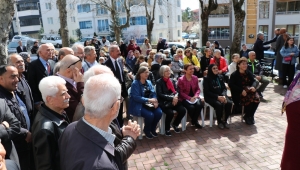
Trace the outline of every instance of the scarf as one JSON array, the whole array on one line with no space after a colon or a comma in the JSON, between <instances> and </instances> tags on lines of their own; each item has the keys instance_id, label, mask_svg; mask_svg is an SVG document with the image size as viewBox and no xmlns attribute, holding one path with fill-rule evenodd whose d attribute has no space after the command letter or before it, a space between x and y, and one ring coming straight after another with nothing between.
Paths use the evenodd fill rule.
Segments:
<instances>
[{"instance_id":1,"label":"scarf","mask_svg":"<svg viewBox=\"0 0 300 170\"><path fill-rule=\"evenodd\" d=\"M171 92L175 94L176 92L172 82L171 82L170 78L164 78L163 76L163 81L166 83L167 89L173 91Z\"/></svg>"},{"instance_id":2,"label":"scarf","mask_svg":"<svg viewBox=\"0 0 300 170\"><path fill-rule=\"evenodd\" d=\"M300 74L299 72L292 82L289 87L284 99L282 106L282 115L286 110L286 106L292 103L300 100Z\"/></svg>"}]
</instances>

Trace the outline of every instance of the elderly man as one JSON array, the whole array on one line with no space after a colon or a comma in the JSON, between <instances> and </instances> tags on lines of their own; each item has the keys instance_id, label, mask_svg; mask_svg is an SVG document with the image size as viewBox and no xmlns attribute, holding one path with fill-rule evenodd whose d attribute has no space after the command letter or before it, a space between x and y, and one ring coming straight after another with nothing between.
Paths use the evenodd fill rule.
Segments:
<instances>
[{"instance_id":1,"label":"elderly man","mask_svg":"<svg viewBox=\"0 0 300 170\"><path fill-rule=\"evenodd\" d=\"M120 54L120 50L118 46L116 45L111 45L109 49L109 53L110 57L109 58L105 63L105 65L111 69L115 76L119 81L119 82L121 85L121 94L123 98L126 98L128 95L125 82L125 75L124 73L122 59L119 58ZM123 125L123 103L121 103L121 106L119 111L118 120L120 124L121 128Z\"/></svg>"},{"instance_id":2,"label":"elderly man","mask_svg":"<svg viewBox=\"0 0 300 170\"><path fill-rule=\"evenodd\" d=\"M0 98L5 100L10 110L19 121L20 121L21 125L21 131L19 136L18 134L18 138L13 139L14 144L16 148L19 158L21 168L24 169L29 169L30 156L29 147L28 143L31 142L31 133L29 132L30 128L30 120L28 111L25 102L26 104L25 98L22 93L19 93L15 90L17 90L17 85L19 80L18 77L19 74L17 69L13 66L1 66L2 70L3 68L2 74L0 74Z\"/></svg>"},{"instance_id":3,"label":"elderly man","mask_svg":"<svg viewBox=\"0 0 300 170\"><path fill-rule=\"evenodd\" d=\"M33 98L35 103L35 107L37 111L42 102L42 96L38 88L38 85L41 79L48 76L53 74L53 70L55 63L53 60L51 60L54 51L52 48L53 45L47 44L42 44L39 48L38 52L39 56L40 57L36 60L32 61L29 65L28 70L28 82L32 91Z\"/></svg>"},{"instance_id":4,"label":"elderly man","mask_svg":"<svg viewBox=\"0 0 300 170\"><path fill-rule=\"evenodd\" d=\"M72 169L75 167L80 167L80 169L124 169L123 165L124 155L119 152L118 149L122 149L125 153L129 153L128 147L117 147L114 142L116 137L112 132L110 125L113 120L117 117L120 104L123 99L121 96L121 87L118 80L109 74L102 74L100 75L96 75L89 78L86 83L83 95L83 101L85 108L85 113L82 119L69 125L63 133L59 141L59 148L61 160L61 169ZM137 135L135 132L140 130L138 126L133 127L135 128L124 128L125 134L130 131L136 139ZM126 136L126 140L133 140L132 137Z\"/></svg>"},{"instance_id":5,"label":"elderly man","mask_svg":"<svg viewBox=\"0 0 300 170\"><path fill-rule=\"evenodd\" d=\"M242 48L239 54L240 54L240 57L244 57L249 58L248 53L252 50L248 49L247 48L246 44L242 44Z\"/></svg>"},{"instance_id":6,"label":"elderly man","mask_svg":"<svg viewBox=\"0 0 300 170\"><path fill-rule=\"evenodd\" d=\"M264 35L263 33L258 33L257 35L257 39L255 43L254 42L253 50L256 54L257 55L256 58L257 60L262 61L260 60L264 58L264 51L265 51L271 48L271 46L268 46L266 47L263 45Z\"/></svg>"},{"instance_id":7,"label":"elderly man","mask_svg":"<svg viewBox=\"0 0 300 170\"><path fill-rule=\"evenodd\" d=\"M68 90L68 92L70 96L69 107L65 109L66 113L67 114L70 121L72 121L76 107L81 100L81 96L83 93L84 85L83 80L83 76L80 71L82 69L82 65L81 60L80 58L73 55L66 55L60 62L60 69L57 75L64 79L66 82L66 86Z\"/></svg>"},{"instance_id":8,"label":"elderly man","mask_svg":"<svg viewBox=\"0 0 300 170\"><path fill-rule=\"evenodd\" d=\"M256 53L254 51L250 51L248 55L249 56L248 63L248 71L249 71L253 74L255 79L262 84L260 86L257 90L258 94L260 95L261 101L265 101L265 99L263 99L263 97L262 93L265 89L269 83L269 80L263 74L263 69L262 69L259 61L257 60L256 59ZM258 83L257 83L258 85L260 84Z\"/></svg>"},{"instance_id":9,"label":"elderly man","mask_svg":"<svg viewBox=\"0 0 300 170\"><path fill-rule=\"evenodd\" d=\"M66 81L60 77L56 76L50 76L42 79L39 84L39 89L41 92L44 103L40 108L33 123L32 130L33 128L32 134L33 152L35 163L36 170L45 169L60 170L60 161L58 147L58 140L65 128L68 126L69 122L64 110L69 106L69 101L70 97L67 91L68 91L65 85ZM70 143L65 143L66 146Z\"/></svg>"},{"instance_id":10,"label":"elderly man","mask_svg":"<svg viewBox=\"0 0 300 170\"><path fill-rule=\"evenodd\" d=\"M105 36L103 36L101 41L99 41L100 45L100 49L106 47L107 49L110 45L110 42L107 40Z\"/></svg>"},{"instance_id":11,"label":"elderly man","mask_svg":"<svg viewBox=\"0 0 300 170\"><path fill-rule=\"evenodd\" d=\"M84 52L84 46L80 44L74 44L72 47L73 52L74 50L74 55L81 58L83 60L85 55Z\"/></svg>"},{"instance_id":12,"label":"elderly man","mask_svg":"<svg viewBox=\"0 0 300 170\"><path fill-rule=\"evenodd\" d=\"M27 51L26 47L22 45L22 41L19 41L18 44L20 45L16 48L17 52L17 53L26 52L27 52Z\"/></svg>"},{"instance_id":13,"label":"elderly man","mask_svg":"<svg viewBox=\"0 0 300 170\"><path fill-rule=\"evenodd\" d=\"M61 61L66 55L70 54L74 55L74 51L70 48L68 47L64 47L60 49L58 55L58 61Z\"/></svg>"},{"instance_id":14,"label":"elderly man","mask_svg":"<svg viewBox=\"0 0 300 170\"><path fill-rule=\"evenodd\" d=\"M97 58L95 47L91 46L86 46L84 49L85 56L85 60L83 62L82 67L85 73L89 68L90 68L96 65L99 65L97 61L96 60L96 56Z\"/></svg>"}]
</instances>

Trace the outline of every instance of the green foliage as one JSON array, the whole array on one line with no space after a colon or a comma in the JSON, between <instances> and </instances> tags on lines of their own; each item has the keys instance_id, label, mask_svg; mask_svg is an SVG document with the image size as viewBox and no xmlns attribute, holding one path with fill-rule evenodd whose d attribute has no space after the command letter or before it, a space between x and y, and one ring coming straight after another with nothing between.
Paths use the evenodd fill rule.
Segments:
<instances>
[{"instance_id":1,"label":"green foliage","mask_svg":"<svg viewBox=\"0 0 300 170\"><path fill-rule=\"evenodd\" d=\"M154 166L153 168L152 166L151 170L155 170Z\"/></svg>"},{"instance_id":2,"label":"green foliage","mask_svg":"<svg viewBox=\"0 0 300 170\"><path fill-rule=\"evenodd\" d=\"M116 36L114 31L115 25L118 26L120 26L120 22L118 21L120 21L119 17L119 13L116 13L115 21L112 20L110 26L109 24L110 30L110 39L111 37L110 41L114 41L116 40ZM121 30L121 34L120 36L121 38L123 37L123 33ZM118 27L117 29L119 29Z\"/></svg>"},{"instance_id":3,"label":"green foliage","mask_svg":"<svg viewBox=\"0 0 300 170\"><path fill-rule=\"evenodd\" d=\"M166 162L164 162L164 166L168 166L170 165Z\"/></svg>"},{"instance_id":4,"label":"green foliage","mask_svg":"<svg viewBox=\"0 0 300 170\"><path fill-rule=\"evenodd\" d=\"M58 35L61 35L61 30L59 28L58 33Z\"/></svg>"},{"instance_id":5,"label":"green foliage","mask_svg":"<svg viewBox=\"0 0 300 170\"><path fill-rule=\"evenodd\" d=\"M94 36L99 36L95 33L97 32L94 32Z\"/></svg>"},{"instance_id":6,"label":"green foliage","mask_svg":"<svg viewBox=\"0 0 300 170\"><path fill-rule=\"evenodd\" d=\"M76 29L75 33L76 31L76 37L77 35L78 39L82 39L82 33L80 29L78 29L80 28Z\"/></svg>"},{"instance_id":7,"label":"green foliage","mask_svg":"<svg viewBox=\"0 0 300 170\"><path fill-rule=\"evenodd\" d=\"M70 44L74 44L76 40L72 37L70 37L69 40L70 40Z\"/></svg>"},{"instance_id":8,"label":"green foliage","mask_svg":"<svg viewBox=\"0 0 300 170\"><path fill-rule=\"evenodd\" d=\"M44 36L40 35L44 33L44 28L42 26L39 31L39 39L42 39L43 37Z\"/></svg>"},{"instance_id":9,"label":"green foliage","mask_svg":"<svg viewBox=\"0 0 300 170\"><path fill-rule=\"evenodd\" d=\"M183 12L182 10L182 22L186 22L193 21L194 17L194 14L188 6Z\"/></svg>"}]
</instances>

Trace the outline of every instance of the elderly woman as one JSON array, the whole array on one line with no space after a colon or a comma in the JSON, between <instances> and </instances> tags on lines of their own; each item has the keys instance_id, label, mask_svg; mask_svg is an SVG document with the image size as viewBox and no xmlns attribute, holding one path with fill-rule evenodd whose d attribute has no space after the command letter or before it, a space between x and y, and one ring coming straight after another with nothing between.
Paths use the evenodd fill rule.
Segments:
<instances>
[{"instance_id":1,"label":"elderly woman","mask_svg":"<svg viewBox=\"0 0 300 170\"><path fill-rule=\"evenodd\" d=\"M229 86L231 90L232 98L235 105L236 106L242 105L244 108L245 114L244 119L246 123L246 124L251 125L255 124L254 115L260 102L260 99L255 87L257 86L257 85L252 73L247 70L248 65L247 64L248 60L244 57L241 57L237 63L237 70L231 74L229 82Z\"/></svg>"},{"instance_id":2,"label":"elderly woman","mask_svg":"<svg viewBox=\"0 0 300 170\"><path fill-rule=\"evenodd\" d=\"M131 88L130 96L129 111L130 114L136 116L143 117L145 122L144 131L145 135L148 139L152 139L153 137L157 137L158 135L156 132L156 127L162 115L162 111L158 105L156 94L154 88L149 80L147 80L149 73L149 71L147 67L140 67L134 81L133 82Z\"/></svg>"},{"instance_id":3,"label":"elderly woman","mask_svg":"<svg viewBox=\"0 0 300 170\"><path fill-rule=\"evenodd\" d=\"M179 48L176 50L176 55L178 56L180 60L183 60L184 56L183 53L183 49Z\"/></svg>"},{"instance_id":4,"label":"elderly woman","mask_svg":"<svg viewBox=\"0 0 300 170\"><path fill-rule=\"evenodd\" d=\"M296 58L297 58L299 54L299 50L295 44L294 43L294 38L288 37L287 40L282 48L281 47L280 53L282 56L282 73L283 79L282 84L283 82L283 88L287 88L293 80L294 78L295 72L295 68ZM288 81L287 83L286 76L288 76Z\"/></svg>"},{"instance_id":5,"label":"elderly woman","mask_svg":"<svg viewBox=\"0 0 300 170\"><path fill-rule=\"evenodd\" d=\"M192 74L194 74L194 66L190 63L184 65L184 67L185 75L179 78L178 81L179 95L179 99L187 110L192 120L191 121L192 126L196 126L198 128L202 128L198 121L198 118L200 114L202 107L199 95L200 93L200 89L198 83L198 78Z\"/></svg>"},{"instance_id":6,"label":"elderly woman","mask_svg":"<svg viewBox=\"0 0 300 170\"><path fill-rule=\"evenodd\" d=\"M173 71L174 77L175 78L177 78L181 76L181 72L183 71L183 63L179 58L179 56L175 54L172 62L171 70Z\"/></svg>"},{"instance_id":7,"label":"elderly woman","mask_svg":"<svg viewBox=\"0 0 300 170\"><path fill-rule=\"evenodd\" d=\"M212 50L210 48L206 48L204 51L204 56L202 56L200 61L201 69L204 77L205 76L206 76L208 68L209 64L210 66L210 61L212 57Z\"/></svg>"},{"instance_id":8,"label":"elderly woman","mask_svg":"<svg viewBox=\"0 0 300 170\"><path fill-rule=\"evenodd\" d=\"M171 125L173 129L174 129L175 133L180 133L180 130L178 128L178 126L184 116L186 111L182 104L178 99L178 93L176 83L173 79L170 78L171 74L171 70L169 66L163 65L161 67L159 72L162 78L161 77L158 81L157 79L156 90L157 96L159 104L162 110L166 115L165 124L165 135L167 136L171 136L170 127ZM172 124L171 123L172 120L174 116L173 110L177 111L178 114Z\"/></svg>"},{"instance_id":9,"label":"elderly woman","mask_svg":"<svg viewBox=\"0 0 300 170\"><path fill-rule=\"evenodd\" d=\"M299 146L300 140L299 132L300 126L300 112L299 108L300 102L300 73L298 73L298 74L290 85L284 99L283 105L282 112L286 112L287 120L288 124L286 132L285 143L283 154L281 162L281 169L284 170L290 170L297 169L300 167L300 163L299 159L300 155L300 144Z\"/></svg>"},{"instance_id":10,"label":"elderly woman","mask_svg":"<svg viewBox=\"0 0 300 170\"><path fill-rule=\"evenodd\" d=\"M25 71L23 73L26 79L27 79L27 72L28 66L31 61L30 54L26 52L22 52L18 54L23 58L25 67Z\"/></svg>"},{"instance_id":11,"label":"elderly woman","mask_svg":"<svg viewBox=\"0 0 300 170\"><path fill-rule=\"evenodd\" d=\"M185 50L184 53L185 57L183 59L183 63L186 64L190 63L194 66L195 72L194 70L194 75L195 75L200 78L201 76L202 78L200 70L200 64L198 59L197 56L196 56L192 54L192 50L193 49L189 48Z\"/></svg>"},{"instance_id":12,"label":"elderly woman","mask_svg":"<svg viewBox=\"0 0 300 170\"><path fill-rule=\"evenodd\" d=\"M152 47L150 43L149 44L149 39L145 38L144 42L141 47L141 51L142 55L147 56L152 49Z\"/></svg>"},{"instance_id":13,"label":"elderly woman","mask_svg":"<svg viewBox=\"0 0 300 170\"><path fill-rule=\"evenodd\" d=\"M206 77L204 77L203 88L204 86L204 98L205 102L212 106L216 112L217 118L218 126L220 129L229 128L229 126L227 122L227 120L231 112L232 104L232 102L228 99L227 94L227 90L224 81L223 76L219 75L218 73L218 69L217 65L213 64L210 64L208 68L208 73ZM225 117L223 121L222 119L223 115L223 111L225 108Z\"/></svg>"},{"instance_id":14,"label":"elderly woman","mask_svg":"<svg viewBox=\"0 0 300 170\"><path fill-rule=\"evenodd\" d=\"M153 74L155 78L155 82L156 81L160 78L159 71L163 58L163 55L161 53L157 53L155 56L154 60L151 64L151 71Z\"/></svg>"},{"instance_id":15,"label":"elderly woman","mask_svg":"<svg viewBox=\"0 0 300 170\"><path fill-rule=\"evenodd\" d=\"M228 66L226 61L224 57L222 56L221 55L221 51L219 49L215 49L214 52L214 57L210 59L210 64L216 64L218 68L218 73L221 74L225 74L227 72L228 68Z\"/></svg>"},{"instance_id":16,"label":"elderly woman","mask_svg":"<svg viewBox=\"0 0 300 170\"><path fill-rule=\"evenodd\" d=\"M150 70L149 73L148 80L151 81L152 85L155 86L156 84L156 82L153 74ZM148 64L146 62L142 62L139 67L145 66L143 67L148 67Z\"/></svg>"},{"instance_id":17,"label":"elderly woman","mask_svg":"<svg viewBox=\"0 0 300 170\"><path fill-rule=\"evenodd\" d=\"M154 61L154 57L155 53L156 52L150 51L148 57L147 58L148 68L151 69L152 62Z\"/></svg>"}]
</instances>

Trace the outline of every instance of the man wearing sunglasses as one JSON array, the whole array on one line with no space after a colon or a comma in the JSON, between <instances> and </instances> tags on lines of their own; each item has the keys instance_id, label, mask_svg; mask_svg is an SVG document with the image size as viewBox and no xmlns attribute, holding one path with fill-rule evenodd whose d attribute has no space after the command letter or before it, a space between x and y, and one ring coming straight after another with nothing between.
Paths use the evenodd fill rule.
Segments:
<instances>
[{"instance_id":1,"label":"man wearing sunglasses","mask_svg":"<svg viewBox=\"0 0 300 170\"><path fill-rule=\"evenodd\" d=\"M60 69L57 75L62 78L66 81L66 86L68 90L69 95L70 95L69 105L70 106L63 110L65 110L68 117L71 122L76 108L81 99L81 95L83 94L84 85L83 80L83 76L80 70L82 69L82 59L73 55L66 55L60 62Z\"/></svg>"}]
</instances>

